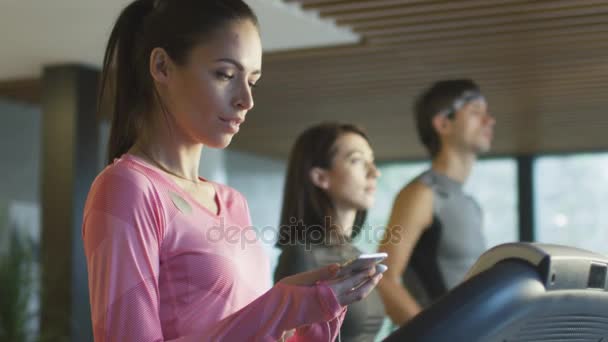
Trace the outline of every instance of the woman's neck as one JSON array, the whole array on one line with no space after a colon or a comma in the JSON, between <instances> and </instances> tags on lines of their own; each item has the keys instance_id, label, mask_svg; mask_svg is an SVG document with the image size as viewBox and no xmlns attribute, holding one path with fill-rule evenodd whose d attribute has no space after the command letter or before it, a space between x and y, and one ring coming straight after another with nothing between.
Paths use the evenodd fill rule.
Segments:
<instances>
[{"instance_id":1,"label":"woman's neck","mask_svg":"<svg viewBox=\"0 0 608 342\"><path fill-rule=\"evenodd\" d=\"M203 144L189 142L183 137L178 135L178 129L171 129L166 125L161 128L156 128L152 127L146 132L136 142L129 152L145 159L151 159L152 164L177 177L195 182L198 181L199 167Z\"/></svg>"},{"instance_id":2,"label":"woman's neck","mask_svg":"<svg viewBox=\"0 0 608 342\"><path fill-rule=\"evenodd\" d=\"M335 242L340 243L345 241L349 241L352 235L353 227L355 222L357 211L351 208L345 209L336 208L334 215L330 216L327 224L329 240L330 243Z\"/></svg>"}]
</instances>

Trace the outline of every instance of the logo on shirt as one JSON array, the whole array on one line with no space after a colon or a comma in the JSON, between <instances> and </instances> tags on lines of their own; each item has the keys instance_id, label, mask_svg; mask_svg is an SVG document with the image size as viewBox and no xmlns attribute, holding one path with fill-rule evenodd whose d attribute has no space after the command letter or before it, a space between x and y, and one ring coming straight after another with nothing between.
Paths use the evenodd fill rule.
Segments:
<instances>
[{"instance_id":1,"label":"logo on shirt","mask_svg":"<svg viewBox=\"0 0 608 342\"><path fill-rule=\"evenodd\" d=\"M185 214L189 214L192 212L192 208L190 204L188 202L175 192L169 191L169 195L172 201L175 206L181 213Z\"/></svg>"}]
</instances>

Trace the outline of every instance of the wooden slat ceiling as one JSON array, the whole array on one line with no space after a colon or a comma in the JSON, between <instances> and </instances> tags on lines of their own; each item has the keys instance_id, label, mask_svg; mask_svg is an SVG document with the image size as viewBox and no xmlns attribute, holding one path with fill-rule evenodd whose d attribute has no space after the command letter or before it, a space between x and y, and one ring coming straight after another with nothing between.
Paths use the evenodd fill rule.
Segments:
<instances>
[{"instance_id":1,"label":"wooden slat ceiling","mask_svg":"<svg viewBox=\"0 0 608 342\"><path fill-rule=\"evenodd\" d=\"M234 143L235 148L278 157L285 157L298 133L310 125L325 120L338 120L356 123L366 127L371 136L378 159L387 160L425 157L424 151L419 144L413 127L412 102L422 89L441 78L472 78L480 84L497 120L494 154L514 154L602 150L608 147L608 13L608 0L560 0L546 1L490 0L439 1L421 0L284 0L300 3L304 9L317 11L321 16L335 20L338 25L350 28L362 37L362 41L356 45L284 52L264 55L264 77L256 91L256 107Z\"/></svg>"}]
</instances>

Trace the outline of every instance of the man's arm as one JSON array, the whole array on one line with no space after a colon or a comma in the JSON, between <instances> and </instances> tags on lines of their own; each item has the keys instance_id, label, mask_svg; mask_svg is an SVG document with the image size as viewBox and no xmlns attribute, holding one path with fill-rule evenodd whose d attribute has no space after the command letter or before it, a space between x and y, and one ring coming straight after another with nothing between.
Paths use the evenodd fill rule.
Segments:
<instances>
[{"instance_id":1,"label":"man's arm","mask_svg":"<svg viewBox=\"0 0 608 342\"><path fill-rule=\"evenodd\" d=\"M388 257L384 263L389 267L378 286L379 292L382 298L388 315L395 324L401 325L407 322L421 311L421 307L401 283L401 278L413 251L420 237L424 231L432 223L433 215L433 192L429 187L419 181L415 181L406 186L398 195L394 202L392 211L379 251L388 253Z\"/></svg>"}]
</instances>

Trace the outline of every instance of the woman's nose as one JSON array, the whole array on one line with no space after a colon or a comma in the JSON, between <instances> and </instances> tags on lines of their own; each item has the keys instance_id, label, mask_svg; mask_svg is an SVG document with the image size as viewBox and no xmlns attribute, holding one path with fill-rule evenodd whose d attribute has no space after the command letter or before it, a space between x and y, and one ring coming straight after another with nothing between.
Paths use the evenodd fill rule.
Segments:
<instances>
[{"instance_id":1,"label":"woman's nose","mask_svg":"<svg viewBox=\"0 0 608 342\"><path fill-rule=\"evenodd\" d=\"M253 108L254 104L252 89L250 85L246 81L245 84L240 86L238 93L235 99L235 104L239 109L247 111Z\"/></svg>"}]
</instances>

